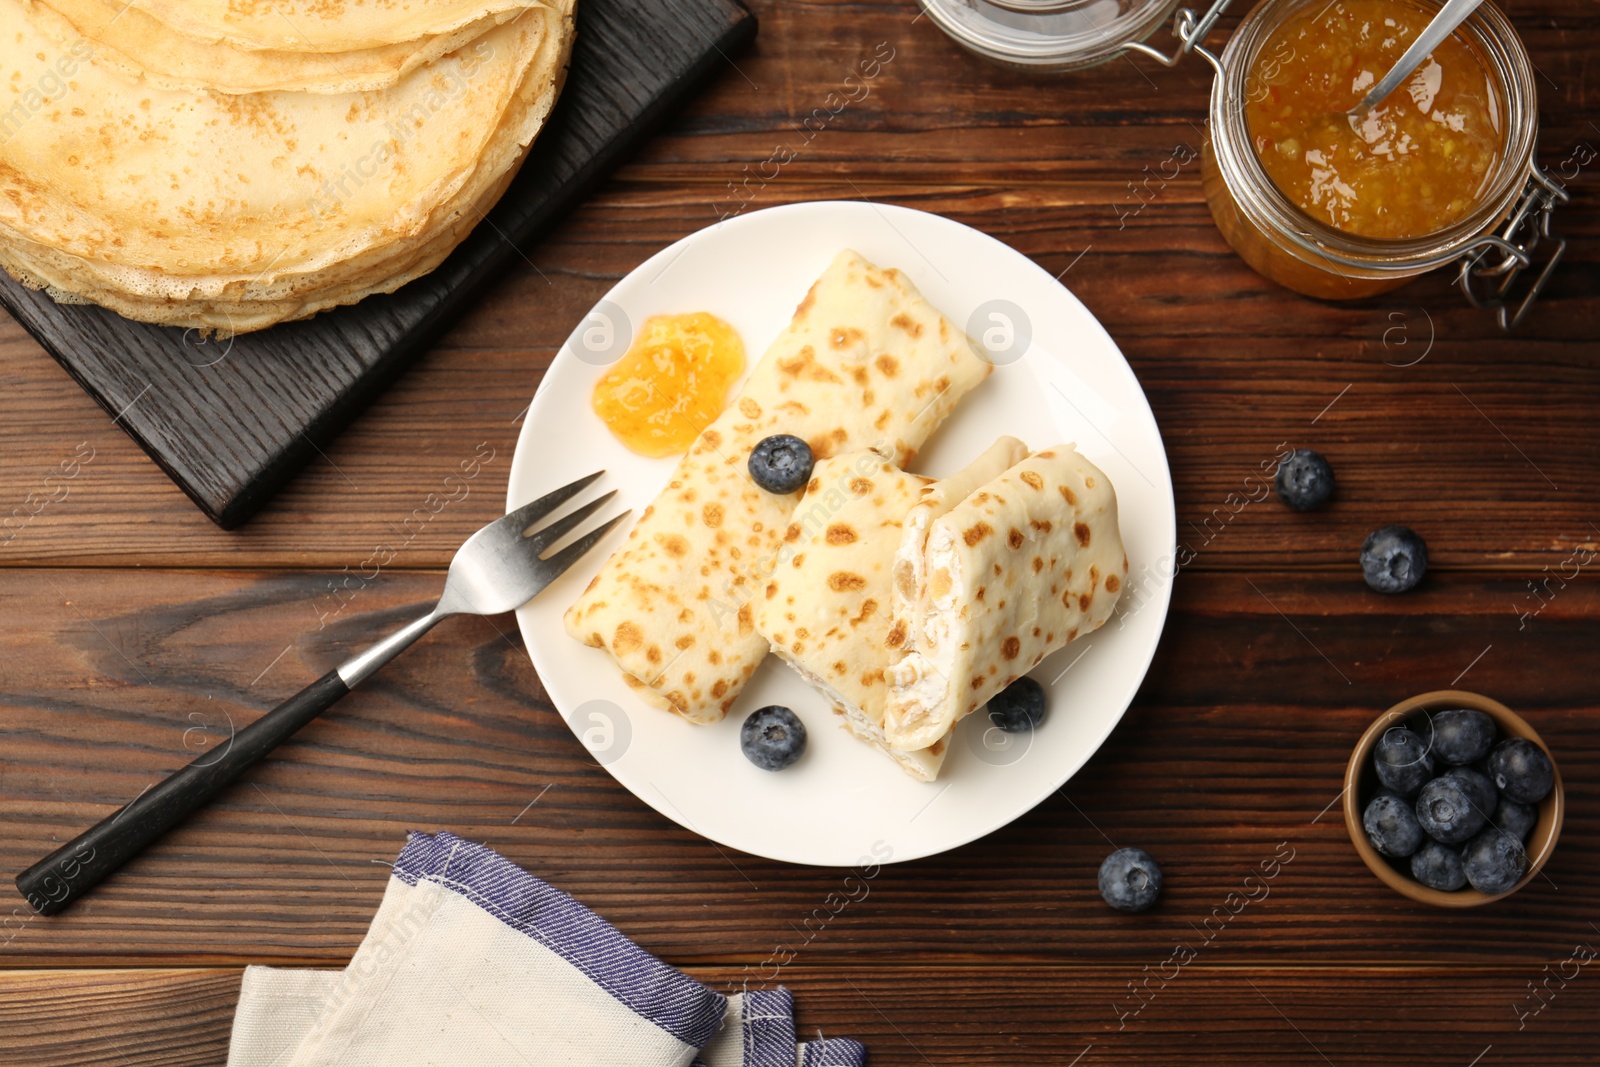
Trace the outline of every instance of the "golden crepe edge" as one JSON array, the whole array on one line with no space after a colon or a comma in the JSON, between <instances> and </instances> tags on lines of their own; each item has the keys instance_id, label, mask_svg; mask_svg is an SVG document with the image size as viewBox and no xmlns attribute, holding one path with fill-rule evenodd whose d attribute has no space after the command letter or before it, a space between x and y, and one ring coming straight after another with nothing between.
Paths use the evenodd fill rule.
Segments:
<instances>
[{"instance_id":1,"label":"golden crepe edge","mask_svg":"<svg viewBox=\"0 0 1600 1067\"><path fill-rule=\"evenodd\" d=\"M1058 648L1100 627L1109 619L1124 587L1128 566L1120 532L1115 491L1108 476L1070 445L1061 445L1032 454L980 488L930 524L920 548L909 534L904 550L923 554L921 586L896 601L885 730L891 746L917 748L947 734L954 725Z\"/></svg>"}]
</instances>

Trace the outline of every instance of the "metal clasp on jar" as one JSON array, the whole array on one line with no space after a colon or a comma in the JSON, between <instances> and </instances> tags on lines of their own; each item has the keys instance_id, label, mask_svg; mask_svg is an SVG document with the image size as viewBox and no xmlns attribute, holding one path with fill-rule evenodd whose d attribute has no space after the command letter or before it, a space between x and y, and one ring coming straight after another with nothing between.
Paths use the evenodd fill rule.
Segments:
<instances>
[{"instance_id":1,"label":"metal clasp on jar","mask_svg":"<svg viewBox=\"0 0 1600 1067\"><path fill-rule=\"evenodd\" d=\"M1180 47L1169 55L1143 42L1128 42L1126 48L1148 55L1168 67L1174 67L1184 56L1193 52L1198 54L1208 62L1220 76L1222 71L1219 59L1201 45L1203 41L1232 0L1216 0L1203 16L1197 16L1194 10L1182 7L1174 13L1172 33L1181 43Z\"/></svg>"},{"instance_id":2,"label":"metal clasp on jar","mask_svg":"<svg viewBox=\"0 0 1600 1067\"><path fill-rule=\"evenodd\" d=\"M1457 281L1462 292L1474 306L1495 310L1502 330L1510 331L1520 324L1563 257L1568 241L1552 235L1549 222L1557 205L1568 202L1569 194L1534 162L1525 190L1500 233L1487 233L1467 247L1460 264ZM1555 241L1554 248L1512 313L1511 288L1520 276L1533 266L1533 251L1546 239Z\"/></svg>"}]
</instances>

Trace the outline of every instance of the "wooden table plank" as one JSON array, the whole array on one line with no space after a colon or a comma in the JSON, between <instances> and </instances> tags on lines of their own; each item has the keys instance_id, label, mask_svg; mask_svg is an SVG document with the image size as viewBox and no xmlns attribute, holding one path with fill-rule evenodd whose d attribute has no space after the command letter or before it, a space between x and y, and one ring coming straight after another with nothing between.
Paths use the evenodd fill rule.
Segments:
<instances>
[{"instance_id":1,"label":"wooden table plank","mask_svg":"<svg viewBox=\"0 0 1600 1067\"><path fill-rule=\"evenodd\" d=\"M1529 984L1547 980L1540 969L1430 968L1227 969L1192 963L1151 982L1142 1005L1125 987L1144 978L1138 969L1036 968L1024 974L1000 967L791 967L780 979L794 994L801 1035L851 1036L867 1044L873 1067L952 1064L1007 1067L1117 1064L1366 1063L1405 1065L1538 1063L1550 1067L1591 1064L1600 1029L1600 989L1567 948L1552 960L1542 1002L1529 993ZM7 1067L110 1067L131 1063L178 1067L222 1067L240 980L238 970L0 971L0 1009L7 1021ZM715 989L737 991L743 976L735 969L690 967L689 972Z\"/></svg>"},{"instance_id":2,"label":"wooden table plank","mask_svg":"<svg viewBox=\"0 0 1600 1067\"><path fill-rule=\"evenodd\" d=\"M1180 574L1166 635L1147 683L1117 733L1063 791L1008 828L946 855L884 869L867 899L803 946L806 960L1007 958L1062 962L1148 959L1205 924L1263 863L1292 856L1267 898L1228 924L1218 947L1240 963L1533 962L1585 931L1599 886L1600 810L1580 784L1600 776L1589 659L1600 633L1600 588L1585 580L1561 589L1537 616L1520 580L1441 576L1405 598L1373 595L1351 574ZM597 908L651 949L681 961L759 963L825 900L846 872L779 865L718 849L645 807L596 765L560 721L502 620L457 620L429 637L194 819L58 919L12 914L0 962L15 966L340 961L355 947L407 828L446 828L486 842ZM269 575L11 570L0 603L10 622L0 721L0 870L14 872L140 791L163 772L225 740L229 721L242 724L417 607L438 583L433 575L389 574L304 638L326 576L288 572ZM1572 786L1563 838L1542 879L1483 915L1430 912L1405 903L1359 864L1335 805L1349 748L1377 713L1405 696L1457 683L1506 699L1542 731ZM1099 903L1093 876L1110 842L1148 848L1167 866L1168 888L1159 912L1130 920Z\"/></svg>"},{"instance_id":3,"label":"wooden table plank","mask_svg":"<svg viewBox=\"0 0 1600 1067\"><path fill-rule=\"evenodd\" d=\"M874 195L938 211L997 234L1055 272L1093 246L1066 278L1119 342L1146 386L1170 451L1182 538L1203 566L1346 565L1370 528L1404 520L1428 537L1436 567L1509 569L1530 575L1600 537L1600 488L1589 475L1600 463L1600 389L1584 346L1568 341L1600 326L1600 215L1579 215L1589 230L1547 306L1524 333L1508 339L1436 277L1375 301L1343 306L1307 301L1267 285L1230 255L1199 203L1159 202L1119 233L1101 204L1088 205L1065 186L1017 197L979 189L895 186ZM568 328L614 280L655 250L698 225L695 193L632 184L597 197L536 254L536 266L511 277L454 333L451 345L428 355L252 524L233 534L215 530L14 325L0 324L11 387L0 433L0 516L10 510L12 527L0 536L0 560L91 565L356 567L436 490L450 471L482 449L494 454L465 500L451 503L398 548L401 567L440 567L470 530L498 514L520 413ZM1284 443L1327 451L1340 477L1341 495L1329 513L1302 517L1266 500L1261 473ZM517 314L522 298L555 288L561 313L547 320ZM854 194L850 187L790 184L773 191L788 200ZM94 456L77 478L48 477L76 453Z\"/></svg>"}]
</instances>

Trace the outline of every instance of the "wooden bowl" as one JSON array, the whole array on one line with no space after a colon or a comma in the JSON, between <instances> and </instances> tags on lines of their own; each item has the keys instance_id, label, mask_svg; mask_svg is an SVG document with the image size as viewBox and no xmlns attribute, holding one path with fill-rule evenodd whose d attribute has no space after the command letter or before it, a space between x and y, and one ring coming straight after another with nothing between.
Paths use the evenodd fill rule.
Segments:
<instances>
[{"instance_id":1,"label":"wooden bowl","mask_svg":"<svg viewBox=\"0 0 1600 1067\"><path fill-rule=\"evenodd\" d=\"M1348 832L1359 855L1378 878L1400 894L1420 903L1449 908L1467 908L1490 903L1517 892L1537 875L1553 851L1562 826L1564 814L1564 785L1555 759L1535 730L1524 719L1502 704L1482 695L1464 691L1447 690L1425 693L1402 701L1377 718L1360 738L1347 764L1343 805ZM1550 757L1554 772L1552 790L1538 805L1538 818L1525 844L1529 862L1524 878L1504 894L1489 895L1468 886L1456 891L1440 891L1421 884L1379 852L1368 841L1361 820L1367 802L1380 786L1371 756L1373 746L1386 730L1424 711L1440 711L1450 708L1465 708L1481 711L1494 719L1502 737L1522 737L1536 744Z\"/></svg>"}]
</instances>

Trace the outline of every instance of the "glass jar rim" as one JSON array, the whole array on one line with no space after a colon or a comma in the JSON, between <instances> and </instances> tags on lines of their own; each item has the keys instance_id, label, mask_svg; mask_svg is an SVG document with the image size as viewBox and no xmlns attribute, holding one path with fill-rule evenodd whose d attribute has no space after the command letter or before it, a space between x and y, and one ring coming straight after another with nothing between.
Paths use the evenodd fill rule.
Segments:
<instances>
[{"instance_id":1,"label":"glass jar rim","mask_svg":"<svg viewBox=\"0 0 1600 1067\"><path fill-rule=\"evenodd\" d=\"M1500 87L1505 136L1504 148L1468 213L1446 227L1417 237L1400 240L1363 237L1338 230L1306 213L1276 186L1253 151L1244 113L1246 86L1254 63L1271 33L1291 15L1320 0L1265 0L1245 16L1223 50L1210 101L1211 137L1218 170L1240 208L1255 225L1275 241L1286 240L1285 251L1366 271L1419 273L1451 261L1504 218L1522 195L1532 167L1538 132L1537 91L1531 61L1510 22L1491 2L1482 3L1456 32L1467 32ZM1425 8L1438 8L1438 0L1395 0Z\"/></svg>"},{"instance_id":2,"label":"glass jar rim","mask_svg":"<svg viewBox=\"0 0 1600 1067\"><path fill-rule=\"evenodd\" d=\"M1051 34L1032 34L992 21L963 16L963 12L976 12L979 6L992 7L1024 18L1056 15L1090 6L1083 0L920 0L921 9L949 36L976 53L1000 63L1031 68L1060 70L1085 68L1106 61L1124 50L1130 42L1142 41L1167 23L1182 0L1131 0L1127 9L1105 23L1091 24L1079 32Z\"/></svg>"}]
</instances>

